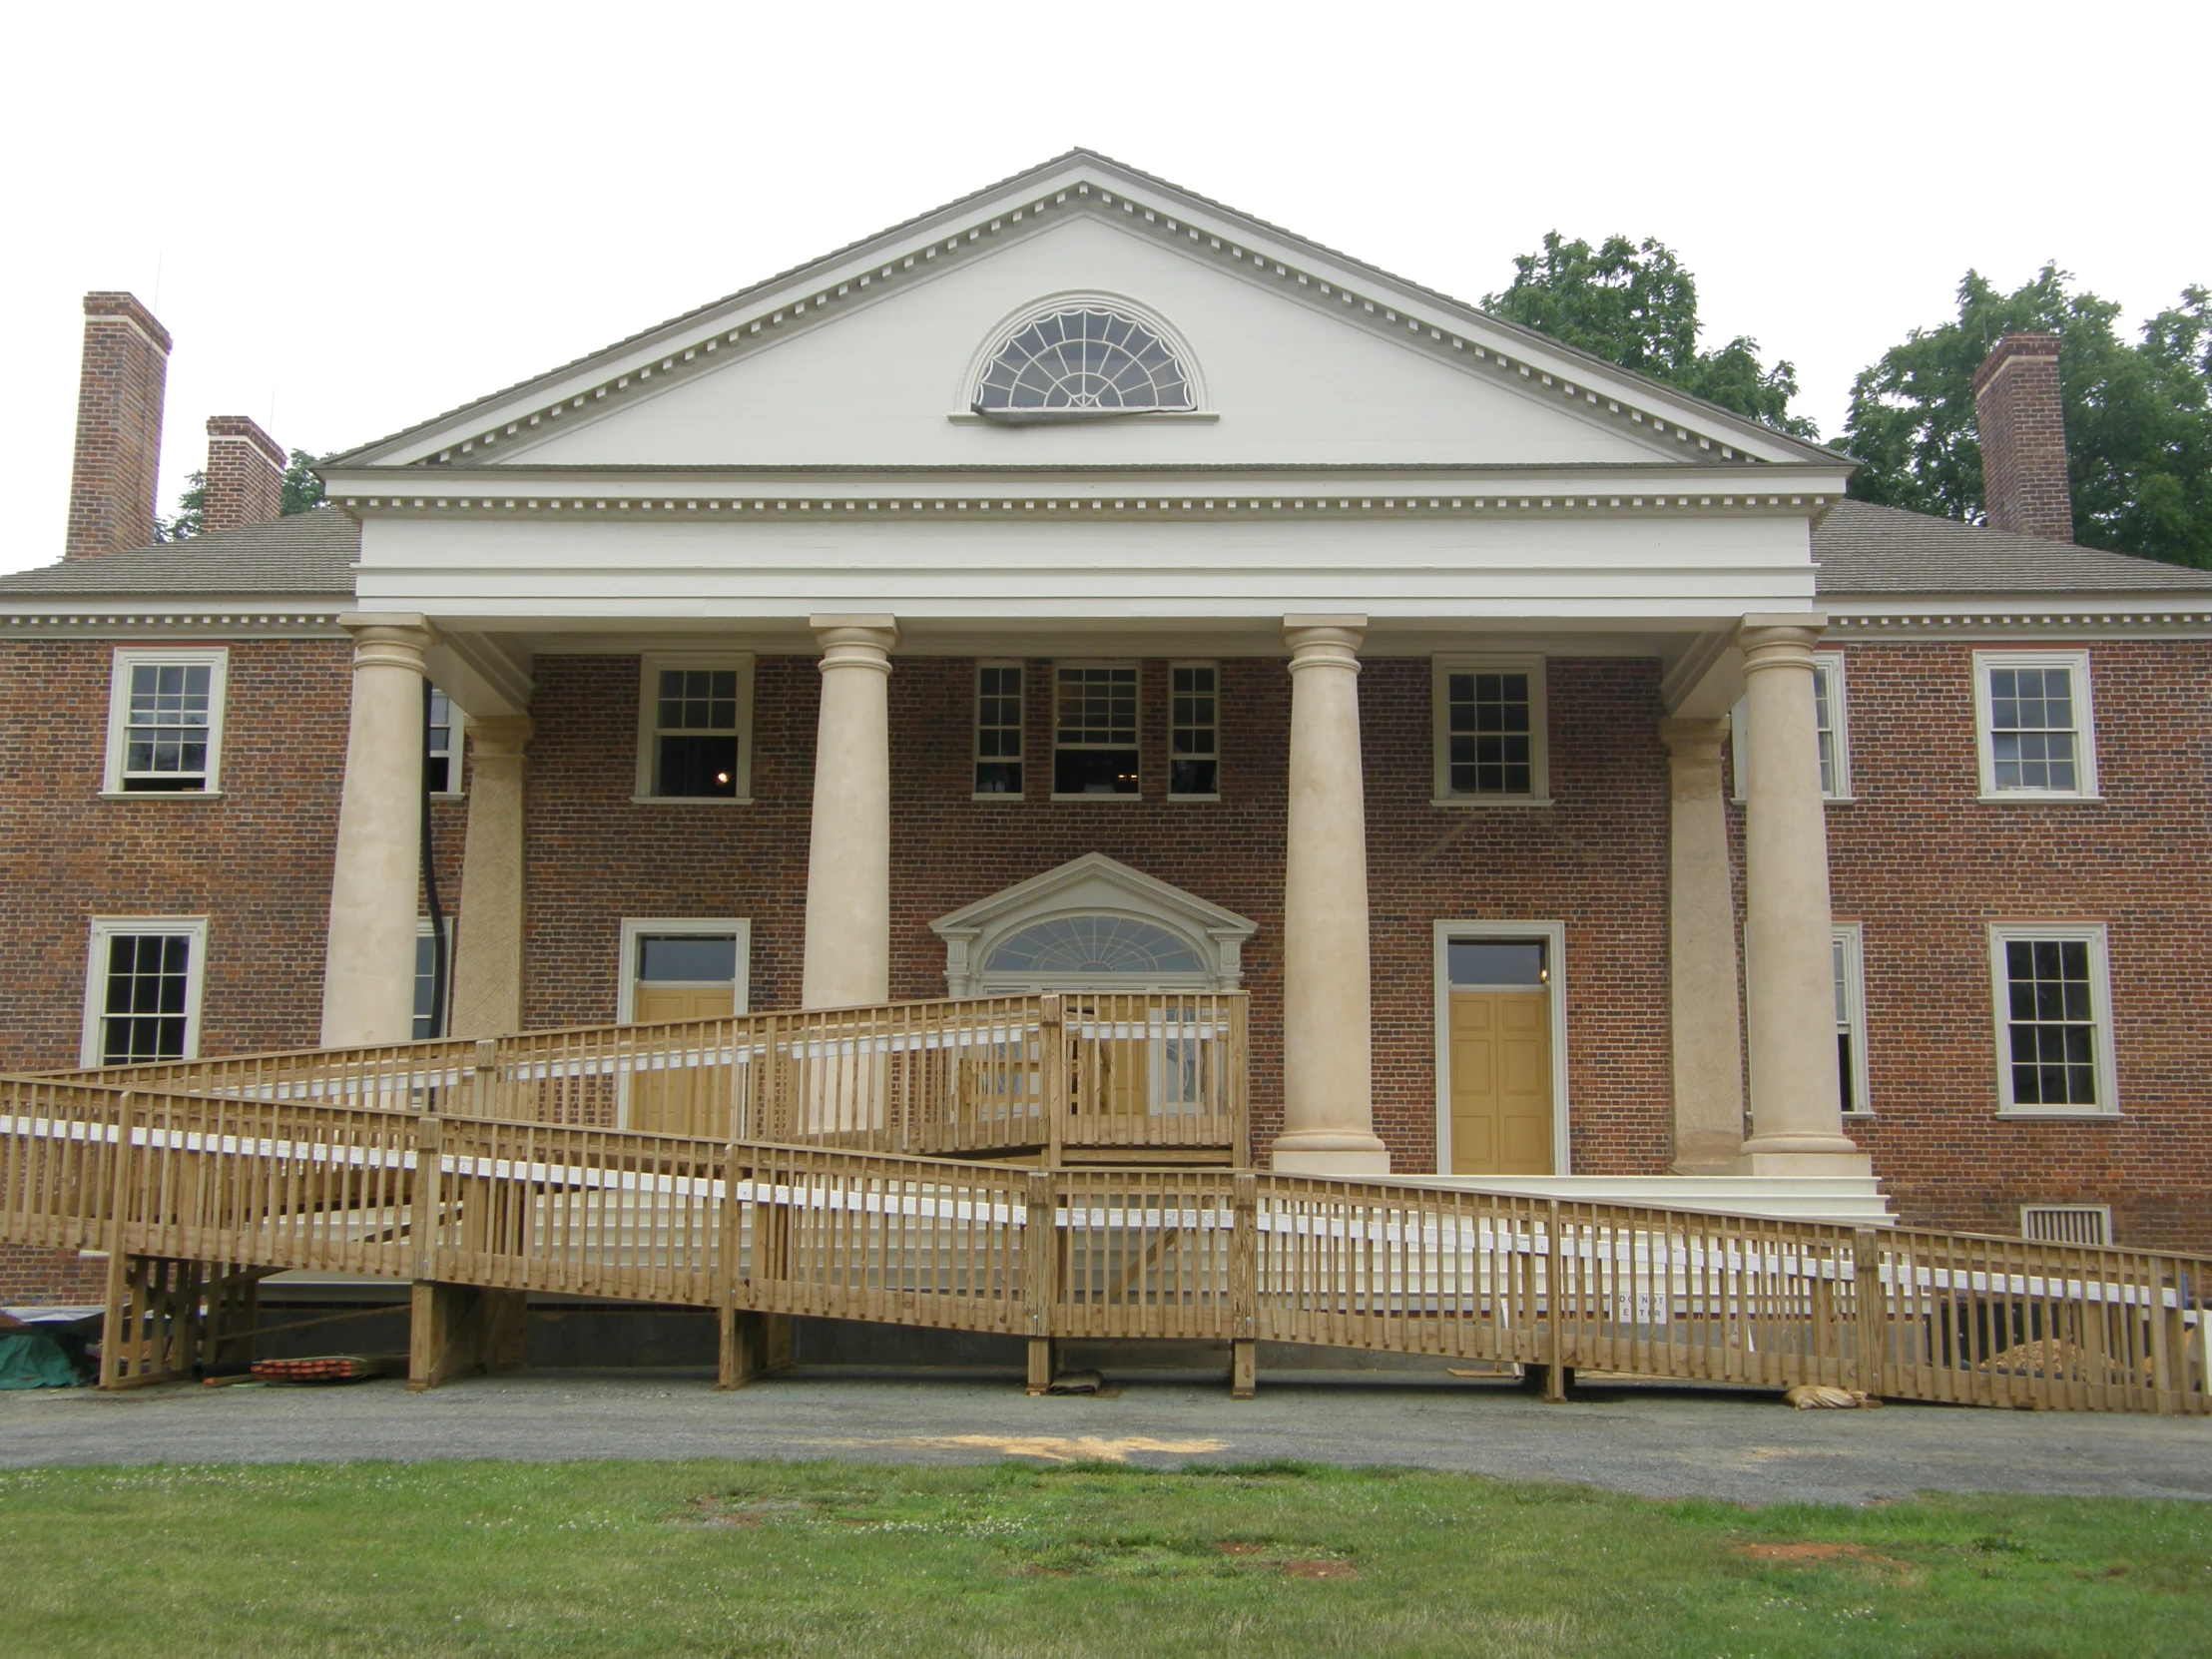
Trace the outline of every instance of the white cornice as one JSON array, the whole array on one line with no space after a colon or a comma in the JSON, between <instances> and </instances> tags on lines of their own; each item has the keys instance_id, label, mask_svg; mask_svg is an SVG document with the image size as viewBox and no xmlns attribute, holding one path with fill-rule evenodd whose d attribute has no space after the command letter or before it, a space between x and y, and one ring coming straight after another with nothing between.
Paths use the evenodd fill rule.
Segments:
<instances>
[{"instance_id":1,"label":"white cornice","mask_svg":"<svg viewBox=\"0 0 2212 1659\"><path fill-rule=\"evenodd\" d=\"M71 596L37 600L19 599L0 601L0 638L33 638L137 636L249 638L346 638L335 619L354 605L350 596L332 596L304 606L295 601L271 605L183 595L172 601L152 602L143 597L115 599Z\"/></svg>"},{"instance_id":2,"label":"white cornice","mask_svg":"<svg viewBox=\"0 0 2212 1659\"><path fill-rule=\"evenodd\" d=\"M1842 643L1872 643L1887 640L2012 638L2121 639L2202 638L2212 634L2212 595L2201 592L2187 595L2148 595L2136 600L2081 593L2059 596L1961 596L1926 602L1903 595L1891 600L1821 596L1821 605L1830 615L1829 639Z\"/></svg>"},{"instance_id":3,"label":"white cornice","mask_svg":"<svg viewBox=\"0 0 2212 1659\"><path fill-rule=\"evenodd\" d=\"M1817 449L1540 339L1467 306L1089 156L1074 156L997 192L968 200L450 415L338 457L341 465L475 466L558 423L573 423L860 306L1048 225L1082 214L1104 218L1181 252L1529 395L1556 402L1697 462L1817 464Z\"/></svg>"},{"instance_id":4,"label":"white cornice","mask_svg":"<svg viewBox=\"0 0 2212 1659\"><path fill-rule=\"evenodd\" d=\"M1352 479L1210 476L1194 480L1153 475L1070 488L1070 480L993 479L979 473L897 482L879 477L851 480L825 475L762 479L633 478L610 490L604 478L528 480L533 487L517 491L514 479L479 473L458 480L410 472L367 479L370 486L408 485L405 493L355 492L361 477L343 478L333 500L356 518L383 517L638 522L842 520L889 523L967 519L1045 523L1120 518L1245 521L1257 519L1495 518L1502 516L1810 516L1833 499L1828 492L1746 490L1744 475L1682 477L1464 476L1444 482L1387 477Z\"/></svg>"}]
</instances>

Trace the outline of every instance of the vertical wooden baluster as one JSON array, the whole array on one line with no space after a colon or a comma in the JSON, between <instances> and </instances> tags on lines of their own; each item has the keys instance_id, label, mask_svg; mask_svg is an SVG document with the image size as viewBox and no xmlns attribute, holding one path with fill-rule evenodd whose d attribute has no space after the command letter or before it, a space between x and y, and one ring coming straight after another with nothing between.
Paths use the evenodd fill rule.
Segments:
<instances>
[{"instance_id":1,"label":"vertical wooden baluster","mask_svg":"<svg viewBox=\"0 0 2212 1659\"><path fill-rule=\"evenodd\" d=\"M113 1390L125 1378L126 1323L140 1318L140 1311L130 1300L129 1214L132 1189L133 1135L136 1102L133 1093L127 1090L118 1097L114 1148L109 1167L109 1224L107 1232L108 1257L103 1320L102 1355L98 1386Z\"/></svg>"}]
</instances>

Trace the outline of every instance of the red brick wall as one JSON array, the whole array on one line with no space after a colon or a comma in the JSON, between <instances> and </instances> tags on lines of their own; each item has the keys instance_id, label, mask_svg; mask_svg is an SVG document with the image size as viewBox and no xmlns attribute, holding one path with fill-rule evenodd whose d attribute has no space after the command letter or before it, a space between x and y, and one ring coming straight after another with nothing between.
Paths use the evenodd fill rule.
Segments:
<instances>
[{"instance_id":1,"label":"red brick wall","mask_svg":"<svg viewBox=\"0 0 2212 1659\"><path fill-rule=\"evenodd\" d=\"M133 295L121 292L95 292L84 295L85 323L72 490L64 556L72 559L145 546L153 543L169 334Z\"/></svg>"},{"instance_id":2,"label":"red brick wall","mask_svg":"<svg viewBox=\"0 0 2212 1659\"><path fill-rule=\"evenodd\" d=\"M2212 859L2205 833L2212 797L2207 711L2212 709L2212 643L2095 644L2090 653L2101 802L2076 804L1979 802L1970 658L1967 643L1852 645L1846 655L1854 803L1827 812L1835 916L1863 922L1872 1119L1852 1126L1906 1220L1980 1232L2017 1233L2022 1202L2109 1203L2120 1243L2162 1248L2212 1247ZM2100 1121L1999 1120L1988 923L1995 921L2103 921L2108 928L2120 1118Z\"/></svg>"},{"instance_id":3,"label":"red brick wall","mask_svg":"<svg viewBox=\"0 0 2212 1659\"><path fill-rule=\"evenodd\" d=\"M48 1251L0 1244L0 1305L17 1307L100 1304L105 1297L106 1258L84 1258L74 1251Z\"/></svg>"},{"instance_id":4,"label":"red brick wall","mask_svg":"<svg viewBox=\"0 0 2212 1659\"><path fill-rule=\"evenodd\" d=\"M1553 810L1433 810L1427 663L1377 660L1362 676L1374 931L1377 1123L1400 1169L1434 1168L1432 920L1443 916L1566 921L1576 1168L1608 1172L1663 1173L1670 1155L1665 964L1666 764L1659 740L1656 665L1638 660L1551 664ZM1259 922L1243 961L1253 1001L1252 1083L1256 1146L1263 1153L1281 1121L1280 936L1289 686L1280 661L1232 660L1221 664L1222 801L1166 801L1166 663L1144 664L1141 798L1050 803L1050 666L1028 667L1026 797L971 802L973 663L900 658L890 681L893 842L891 994L904 999L944 995L943 947L926 925L934 917L1089 851L1100 851ZM751 1006L794 1006L798 996L818 675L812 658L764 658L756 675L753 807L633 804L638 662L630 658L539 659L529 791L527 1023L552 1026L614 1017L620 920L627 915L751 917Z\"/></svg>"}]
</instances>

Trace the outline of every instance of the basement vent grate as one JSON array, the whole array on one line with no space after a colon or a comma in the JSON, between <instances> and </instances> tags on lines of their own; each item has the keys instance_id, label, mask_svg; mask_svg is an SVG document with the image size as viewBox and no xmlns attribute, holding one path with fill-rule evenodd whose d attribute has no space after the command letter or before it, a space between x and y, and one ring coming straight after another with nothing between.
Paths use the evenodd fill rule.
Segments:
<instances>
[{"instance_id":1,"label":"basement vent grate","mask_svg":"<svg viewBox=\"0 0 2212 1659\"><path fill-rule=\"evenodd\" d=\"M2098 1205L2030 1205L2021 1207L2021 1235L2029 1241L2073 1245L2105 1246L2111 1243L2110 1207Z\"/></svg>"}]
</instances>

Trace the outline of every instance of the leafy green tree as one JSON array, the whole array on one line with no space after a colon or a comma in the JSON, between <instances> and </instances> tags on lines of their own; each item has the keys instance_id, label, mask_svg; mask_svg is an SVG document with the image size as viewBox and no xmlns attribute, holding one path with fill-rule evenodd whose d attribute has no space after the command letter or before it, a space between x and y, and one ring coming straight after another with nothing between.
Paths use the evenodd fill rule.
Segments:
<instances>
[{"instance_id":1,"label":"leafy green tree","mask_svg":"<svg viewBox=\"0 0 2212 1659\"><path fill-rule=\"evenodd\" d=\"M181 541L202 534L207 487L206 472L197 470L187 474L187 487L179 494L177 515L166 520L157 516L155 523L155 541L160 544Z\"/></svg>"},{"instance_id":2,"label":"leafy green tree","mask_svg":"<svg viewBox=\"0 0 2212 1659\"><path fill-rule=\"evenodd\" d=\"M288 464L282 478L280 516L288 516L322 507L325 503L323 483L310 470L314 458L304 451L296 448L290 451Z\"/></svg>"},{"instance_id":3,"label":"leafy green tree","mask_svg":"<svg viewBox=\"0 0 2212 1659\"><path fill-rule=\"evenodd\" d=\"M286 516L321 508L325 503L323 484L311 471L314 458L303 450L292 449L281 481L279 515ZM165 543L184 540L203 533L207 483L205 471L195 471L187 474L187 488L179 494L177 515L167 520L156 518L156 541Z\"/></svg>"},{"instance_id":4,"label":"leafy green tree","mask_svg":"<svg viewBox=\"0 0 2212 1659\"><path fill-rule=\"evenodd\" d=\"M1957 318L1930 329L1917 328L1855 379L1844 445L1865 463L1849 489L1858 498L1973 521L1985 516L1985 498L1971 381L1991 345L2006 332L2030 331L2056 334L2076 541L2086 545L2194 566L2212 567L2212 296L2203 285L2186 287L2178 303L2145 322L2134 344L2115 332L2120 306L2086 291L2069 291L2072 277L2051 264L2009 294L1969 269L1956 290Z\"/></svg>"},{"instance_id":5,"label":"leafy green tree","mask_svg":"<svg viewBox=\"0 0 2212 1659\"><path fill-rule=\"evenodd\" d=\"M1762 363L1757 340L1740 334L1716 351L1700 351L1696 280L1672 251L1650 237L1639 243L1615 234L1594 250L1587 241L1564 241L1556 231L1545 234L1541 251L1514 258L1515 277L1504 291L1485 295L1482 306L1499 316L1801 438L1818 439L1813 421L1788 411L1798 389L1792 362Z\"/></svg>"}]
</instances>

